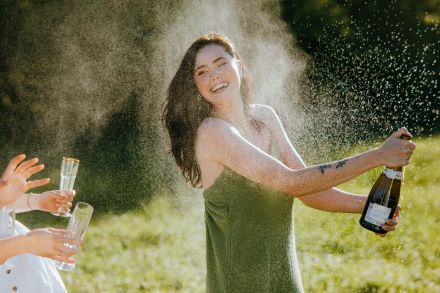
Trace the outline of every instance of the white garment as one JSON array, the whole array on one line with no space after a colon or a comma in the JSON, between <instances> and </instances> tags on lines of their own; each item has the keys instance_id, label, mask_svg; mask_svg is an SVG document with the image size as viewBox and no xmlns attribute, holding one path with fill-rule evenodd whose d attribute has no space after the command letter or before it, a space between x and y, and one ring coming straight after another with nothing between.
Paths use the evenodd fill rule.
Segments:
<instances>
[{"instance_id":1,"label":"white garment","mask_svg":"<svg viewBox=\"0 0 440 293\"><path fill-rule=\"evenodd\" d=\"M30 254L22 254L11 258L4 264L0 266L0 293L12 292L35 293L66 293L67 291L54 263L52 260ZM15 226L15 235L22 235L28 232L30 230L20 223L21 222L16 221Z\"/></svg>"}]
</instances>

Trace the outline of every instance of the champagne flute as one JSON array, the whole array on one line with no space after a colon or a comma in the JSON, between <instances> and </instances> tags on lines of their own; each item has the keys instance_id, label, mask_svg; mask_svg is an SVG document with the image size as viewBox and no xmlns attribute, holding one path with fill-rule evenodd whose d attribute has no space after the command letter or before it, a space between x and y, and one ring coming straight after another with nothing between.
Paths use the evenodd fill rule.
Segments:
<instances>
[{"instance_id":1,"label":"champagne flute","mask_svg":"<svg viewBox=\"0 0 440 293\"><path fill-rule=\"evenodd\" d=\"M67 237L73 239L78 239L83 240L84 238L85 232L90 222L93 212L93 208L90 204L83 202L78 202L75 207L72 215L69 221L67 229ZM75 264L56 261L54 262L59 270L72 271L76 268ZM71 248L76 249L79 248L75 245L72 245L65 243L64 246Z\"/></svg>"},{"instance_id":2,"label":"champagne flute","mask_svg":"<svg viewBox=\"0 0 440 293\"><path fill-rule=\"evenodd\" d=\"M63 157L62 164L61 163L60 182L60 189L62 192L65 191L69 191L73 190L73 188L77 173L79 164L80 161L77 159L65 157ZM58 213L51 213L54 215L58 216L69 217L71 216L70 211L66 213L60 210L59 208Z\"/></svg>"}]
</instances>

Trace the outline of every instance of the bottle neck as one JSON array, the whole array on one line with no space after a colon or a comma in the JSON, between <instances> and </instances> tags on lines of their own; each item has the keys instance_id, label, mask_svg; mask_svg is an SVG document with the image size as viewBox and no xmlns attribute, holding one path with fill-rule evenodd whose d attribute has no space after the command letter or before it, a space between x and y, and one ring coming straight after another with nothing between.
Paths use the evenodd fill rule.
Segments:
<instances>
[{"instance_id":1,"label":"bottle neck","mask_svg":"<svg viewBox=\"0 0 440 293\"><path fill-rule=\"evenodd\" d=\"M386 166L386 169L389 169L394 171L403 172L404 168L403 166L394 167L390 167Z\"/></svg>"},{"instance_id":2,"label":"bottle neck","mask_svg":"<svg viewBox=\"0 0 440 293\"><path fill-rule=\"evenodd\" d=\"M389 179L393 179L402 180L403 178L403 174L402 167L398 167L390 168L386 167L384 171L385 176L389 178Z\"/></svg>"}]
</instances>

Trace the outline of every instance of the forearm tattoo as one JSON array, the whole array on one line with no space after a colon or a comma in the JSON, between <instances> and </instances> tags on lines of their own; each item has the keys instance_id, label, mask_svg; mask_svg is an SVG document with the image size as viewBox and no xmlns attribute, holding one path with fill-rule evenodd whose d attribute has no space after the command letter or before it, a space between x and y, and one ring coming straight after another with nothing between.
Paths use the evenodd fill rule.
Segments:
<instances>
[{"instance_id":1,"label":"forearm tattoo","mask_svg":"<svg viewBox=\"0 0 440 293\"><path fill-rule=\"evenodd\" d=\"M326 170L331 168L333 166L330 164L323 164L325 165L320 165L316 167L320 170L321 174L324 174ZM346 160L342 160L337 162L335 167L336 169L341 168L345 165L348 160L347 158Z\"/></svg>"},{"instance_id":2,"label":"forearm tattoo","mask_svg":"<svg viewBox=\"0 0 440 293\"><path fill-rule=\"evenodd\" d=\"M342 160L338 162L337 161L336 169L337 169L344 166L348 160L349 159L344 159L346 160Z\"/></svg>"},{"instance_id":3,"label":"forearm tattoo","mask_svg":"<svg viewBox=\"0 0 440 293\"><path fill-rule=\"evenodd\" d=\"M322 165L318 166L318 168L321 172L321 174L324 174L325 170L331 168L331 165L329 164L324 164L326 165Z\"/></svg>"}]
</instances>

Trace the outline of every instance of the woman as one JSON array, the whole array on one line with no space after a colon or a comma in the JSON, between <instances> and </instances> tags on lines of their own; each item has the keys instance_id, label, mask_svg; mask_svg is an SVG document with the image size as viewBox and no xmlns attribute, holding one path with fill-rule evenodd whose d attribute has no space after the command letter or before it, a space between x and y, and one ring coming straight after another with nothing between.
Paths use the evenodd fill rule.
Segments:
<instances>
[{"instance_id":1,"label":"woman","mask_svg":"<svg viewBox=\"0 0 440 293\"><path fill-rule=\"evenodd\" d=\"M66 231L51 228L30 230L17 221L14 236L0 241L0 292L40 292L63 293L66 289L54 264L48 258L73 264L74 260L69 257L79 250L66 247L64 243L78 246L82 244L82 240L73 240L65 236ZM0 206L9 206L19 212L38 210L50 212L67 211L70 207L75 192L71 192L65 196L59 191L51 191L35 195L24 194L28 189L48 184L49 178L30 181L26 180L44 169L43 165L34 166L39 162L37 158L23 162L25 155L19 155L11 160L0 179Z\"/></svg>"},{"instance_id":2,"label":"woman","mask_svg":"<svg viewBox=\"0 0 440 293\"><path fill-rule=\"evenodd\" d=\"M397 139L403 134L411 135L403 127L387 139L381 147L335 162L307 167L293 147L275 111L268 106L250 104L250 84L246 68L231 42L225 37L217 33L210 33L199 38L191 45L183 58L182 62L169 87L163 117L164 123L169 133L173 155L185 178L195 186L200 186L204 189L207 242L207 292L303 292L295 251L292 217L293 198L297 197L310 207L332 212L361 213L367 198L332 188L373 168L384 165L392 167L408 164L415 146L414 142ZM281 157L281 162L271 155L272 138L276 141ZM387 221L382 228L393 232L397 223L396 219Z\"/></svg>"}]
</instances>

